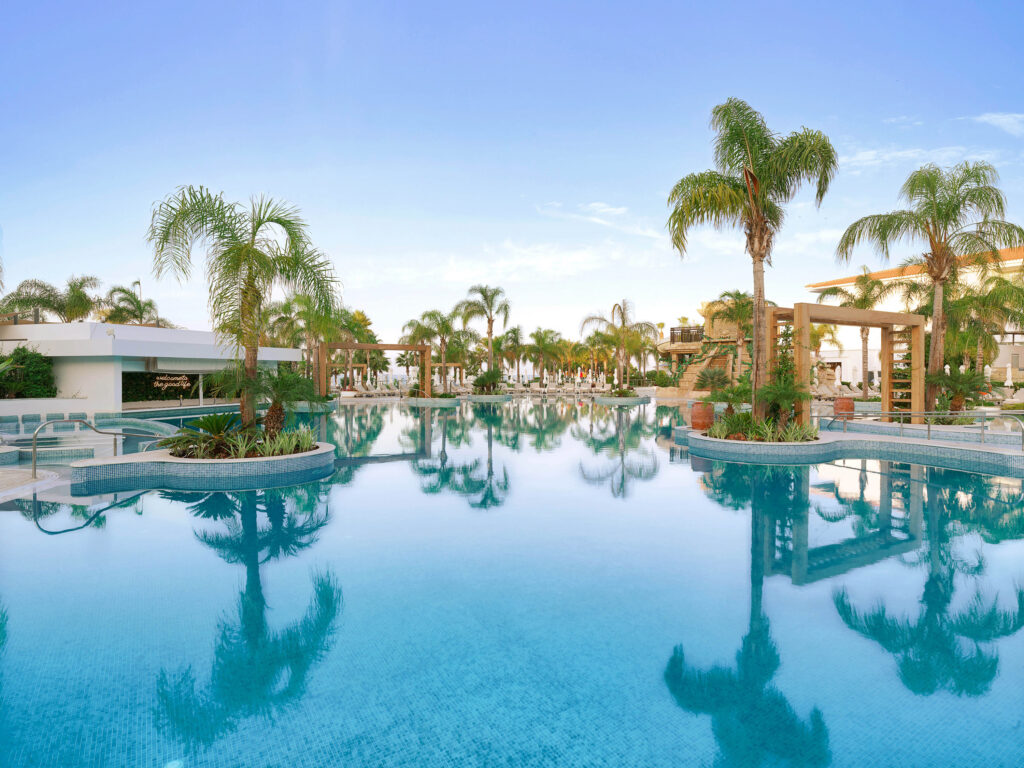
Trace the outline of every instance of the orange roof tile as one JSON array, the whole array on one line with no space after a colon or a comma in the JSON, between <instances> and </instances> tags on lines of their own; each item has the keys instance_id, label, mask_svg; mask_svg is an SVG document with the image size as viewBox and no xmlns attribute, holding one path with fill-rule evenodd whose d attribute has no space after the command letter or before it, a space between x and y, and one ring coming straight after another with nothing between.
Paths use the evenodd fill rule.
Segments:
<instances>
[{"instance_id":1,"label":"orange roof tile","mask_svg":"<svg viewBox=\"0 0 1024 768\"><path fill-rule=\"evenodd\" d=\"M870 273L871 278L881 280L919 275L923 273L923 267L916 265L903 268L897 267L876 271ZM847 277L839 278L805 285L807 289L812 291L834 286L852 285L860 275L855 275ZM1000 250L1000 261L1004 263L1024 259L1024 247L1019 247Z\"/></svg>"}]
</instances>

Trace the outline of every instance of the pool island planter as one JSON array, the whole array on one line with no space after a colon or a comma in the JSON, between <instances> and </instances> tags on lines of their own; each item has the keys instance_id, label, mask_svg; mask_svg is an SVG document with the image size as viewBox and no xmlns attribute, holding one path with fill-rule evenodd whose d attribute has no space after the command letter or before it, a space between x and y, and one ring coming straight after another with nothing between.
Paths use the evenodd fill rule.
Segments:
<instances>
[{"instance_id":1,"label":"pool island planter","mask_svg":"<svg viewBox=\"0 0 1024 768\"><path fill-rule=\"evenodd\" d=\"M446 398L406 397L404 402L409 405L424 407L457 407L460 403L459 397Z\"/></svg>"},{"instance_id":2,"label":"pool island planter","mask_svg":"<svg viewBox=\"0 0 1024 768\"><path fill-rule=\"evenodd\" d=\"M325 478L334 472L335 445L328 443L318 443L313 450L282 456L233 459L193 459L173 457L168 450L155 450L114 457L80 460L71 463L71 495L91 495L133 490L222 491L240 491L292 485Z\"/></svg>"},{"instance_id":3,"label":"pool island planter","mask_svg":"<svg viewBox=\"0 0 1024 768\"><path fill-rule=\"evenodd\" d=\"M593 397L595 404L606 406L629 407L644 405L651 403L651 398L647 396L619 397L597 395Z\"/></svg>"},{"instance_id":4,"label":"pool island planter","mask_svg":"<svg viewBox=\"0 0 1024 768\"><path fill-rule=\"evenodd\" d=\"M510 394L470 394L465 396L466 401L473 403L487 403L496 404L510 402L514 397Z\"/></svg>"}]
</instances>

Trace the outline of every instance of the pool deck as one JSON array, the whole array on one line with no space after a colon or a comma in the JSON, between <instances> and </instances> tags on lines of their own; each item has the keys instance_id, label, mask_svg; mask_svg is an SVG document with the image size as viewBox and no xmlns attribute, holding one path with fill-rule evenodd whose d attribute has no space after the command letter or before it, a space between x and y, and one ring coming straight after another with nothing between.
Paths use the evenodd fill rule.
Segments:
<instances>
[{"instance_id":1,"label":"pool deck","mask_svg":"<svg viewBox=\"0 0 1024 768\"><path fill-rule=\"evenodd\" d=\"M1024 453L1019 444L967 443L962 440L927 439L910 435L822 431L816 441L797 443L770 443L713 439L693 431L688 427L676 427L673 436L677 444L688 445L690 454L706 458L742 462L774 464L813 464L847 458L898 461L944 468L1024 478Z\"/></svg>"},{"instance_id":2,"label":"pool deck","mask_svg":"<svg viewBox=\"0 0 1024 768\"><path fill-rule=\"evenodd\" d=\"M19 498L49 487L59 480L58 473L46 470L38 470L36 479L32 479L31 468L10 467L12 468L0 468L0 502L15 498Z\"/></svg>"}]
</instances>

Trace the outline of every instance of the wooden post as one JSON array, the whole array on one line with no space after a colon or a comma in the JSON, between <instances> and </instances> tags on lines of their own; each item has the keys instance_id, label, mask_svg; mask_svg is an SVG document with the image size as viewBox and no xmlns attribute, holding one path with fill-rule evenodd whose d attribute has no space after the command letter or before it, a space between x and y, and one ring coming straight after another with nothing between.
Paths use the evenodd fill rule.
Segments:
<instances>
[{"instance_id":1,"label":"wooden post","mask_svg":"<svg viewBox=\"0 0 1024 768\"><path fill-rule=\"evenodd\" d=\"M911 327L911 410L915 412L923 412L925 405L924 394L925 390L924 339L924 326L919 324ZM910 423L919 424L924 423L924 416L913 416Z\"/></svg>"},{"instance_id":2,"label":"wooden post","mask_svg":"<svg viewBox=\"0 0 1024 768\"><path fill-rule=\"evenodd\" d=\"M889 412L893 411L892 394L892 374L893 368L892 345L892 326L882 326L881 331L881 347L880 351L881 373L881 412ZM885 422L891 421L891 417L883 416L881 420ZM862 374L866 376L866 371Z\"/></svg>"},{"instance_id":3,"label":"wooden post","mask_svg":"<svg viewBox=\"0 0 1024 768\"><path fill-rule=\"evenodd\" d=\"M421 360L422 364L421 368L424 372L424 397L431 397L431 378L432 374L431 363L431 350L429 345L426 345L421 352Z\"/></svg>"},{"instance_id":4,"label":"wooden post","mask_svg":"<svg viewBox=\"0 0 1024 768\"><path fill-rule=\"evenodd\" d=\"M810 385L810 329L809 312L806 304L798 303L793 306L793 348L796 383L809 391ZM810 401L798 401L796 405L796 421L801 424L806 425L810 423Z\"/></svg>"},{"instance_id":5,"label":"wooden post","mask_svg":"<svg viewBox=\"0 0 1024 768\"><path fill-rule=\"evenodd\" d=\"M318 345L316 351L317 359L317 390L320 396L326 396L328 393L328 376L327 365L328 355L326 342L321 341Z\"/></svg>"}]
</instances>

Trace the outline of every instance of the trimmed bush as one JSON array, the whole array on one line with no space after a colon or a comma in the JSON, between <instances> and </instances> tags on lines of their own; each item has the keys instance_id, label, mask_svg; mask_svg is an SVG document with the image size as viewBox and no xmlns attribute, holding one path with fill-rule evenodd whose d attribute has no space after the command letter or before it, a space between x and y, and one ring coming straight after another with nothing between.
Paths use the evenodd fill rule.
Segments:
<instances>
[{"instance_id":1,"label":"trimmed bush","mask_svg":"<svg viewBox=\"0 0 1024 768\"><path fill-rule=\"evenodd\" d=\"M0 394L6 398L56 398L57 391L54 380L52 360L33 350L23 346L18 346L8 355L0 356L0 363L9 361L13 366L0 375Z\"/></svg>"}]
</instances>

